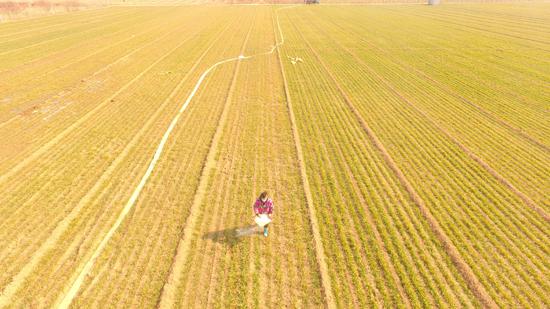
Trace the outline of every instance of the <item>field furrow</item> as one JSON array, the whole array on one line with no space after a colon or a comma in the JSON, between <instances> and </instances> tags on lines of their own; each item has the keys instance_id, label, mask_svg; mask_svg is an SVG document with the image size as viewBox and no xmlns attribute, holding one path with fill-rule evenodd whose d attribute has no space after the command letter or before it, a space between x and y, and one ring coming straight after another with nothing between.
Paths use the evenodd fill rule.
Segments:
<instances>
[{"instance_id":1,"label":"field furrow","mask_svg":"<svg viewBox=\"0 0 550 309\"><path fill-rule=\"evenodd\" d=\"M296 78L290 85L295 98L299 128L304 136L315 142L304 144L306 165L312 172L308 174L321 210L319 215L323 237L329 258L336 298L341 304L394 304L408 301L415 305L432 300L441 305L462 302L477 302L463 279L425 220L416 206L411 201L407 192L388 165L347 106L332 79L326 77L326 71L311 64L315 56L307 51L308 46L292 25L297 22L289 20L284 28L291 39L285 49L286 57L301 57L304 61L293 64L287 60L285 65L291 77ZM383 223L387 218L388 207L395 208L394 204L401 205L400 221L417 224L416 228L429 238L421 240L417 239L412 249L395 235L403 235L404 224L394 227ZM370 277L375 282L370 293L361 295L358 289L345 289L346 284L338 283L347 277L359 279L355 286ZM430 289L430 283L418 284L419 281L429 280L434 266L442 269L438 284L453 285L448 289ZM392 249L385 259L380 244L376 245L373 228L381 228L380 235L386 248ZM401 268L401 257L413 256L418 266ZM407 300L400 299L397 285L403 285ZM396 270L401 284L392 279L390 263ZM421 259L416 255L423 251L425 247L430 257ZM369 217L368 209L372 209L374 226L364 219ZM408 273L413 269L418 269L426 275ZM418 292L425 296L417 299ZM313 86L322 91L312 91ZM331 251L335 245L340 248ZM368 201L362 205L361 200Z\"/></svg>"},{"instance_id":2,"label":"field furrow","mask_svg":"<svg viewBox=\"0 0 550 309\"><path fill-rule=\"evenodd\" d=\"M242 61L236 81L232 103L227 111L227 123L220 128L219 150L214 154L211 177L205 180L207 185L203 194L212 197L202 203L200 215L188 247L187 262L181 268L181 283L174 286L176 306L199 306L225 307L237 302L246 304L250 292L256 296L255 302L269 307L288 306L311 306L321 301L319 292L313 288L320 283L315 271L316 265L312 242L307 241L309 228L304 200L294 200L300 193L299 176L292 168L296 163L292 145L287 139L291 137L290 124L287 115L281 79L277 68L275 54ZM250 228L254 190L273 190L273 196L277 201L276 220L270 229L271 235L261 243L251 246L261 236L255 229ZM271 9L261 10L256 26L252 31L245 54L265 53L274 43L275 37L261 35L273 28L270 19ZM292 246L297 249L289 252L290 256L278 254L279 250L287 246ZM281 192L283 184L294 192ZM163 301L160 307L169 307L174 305ZM297 270L303 270L302 276L296 276ZM212 274L205 274L204 270L212 270ZM289 180L296 184L288 187ZM244 271L240 265L248 265ZM279 272L285 268L289 272ZM253 166L248 162L257 162ZM286 130L281 132L281 125Z\"/></svg>"},{"instance_id":3,"label":"field furrow","mask_svg":"<svg viewBox=\"0 0 550 309\"><path fill-rule=\"evenodd\" d=\"M111 109L105 111L90 120L89 124L95 126L95 131L104 130L107 132L117 127L123 128L119 126L124 123L133 124L134 129L127 126L124 129L128 131L114 139L109 135L103 136L88 130L84 127L81 131L76 132L78 138L73 143L63 144L64 148L56 149L58 152L52 152L47 155L61 156L60 162L64 162L65 166L72 166L71 173L65 173L59 174L56 172L55 165L45 170L39 166L32 166L32 168L37 168L43 170L42 175L37 173L37 176L47 177L46 178L38 179L37 182L44 182L44 180L54 175L60 175L57 177L66 180L63 182L50 178L50 187L46 192L46 194L51 194L52 190L59 190L60 186L65 187L64 200L59 200L59 196L53 197L47 199L45 194L39 201L39 203L32 204L32 207L22 207L24 211L30 214L35 213L41 209L42 205L47 205L51 203L57 204L58 206L65 205L65 209L73 203L76 203L86 192L86 188L90 188L94 185L94 181L83 183L83 187L76 188L70 185L73 182L78 182L78 179L97 179L101 174L96 173L105 170L108 166L108 162L112 162L123 149L122 149L126 142L131 140L129 138L133 136L133 132L137 132L137 126L140 122L136 122L136 118L134 112L128 113L127 112L133 109L139 114L149 118L152 112L146 111L153 109L153 111L157 108L154 104L150 105L145 104L140 106L131 103L137 98L144 98L144 94L148 93L163 96L159 91L165 92L167 97L170 84L175 85L176 80L172 77L166 80L171 82L167 83L164 89L158 89L156 93L151 91L151 87L155 87L155 85L150 83L149 88L142 86L149 82L145 79L141 88L141 93L131 93L132 95L127 94L120 98L121 105L116 108L122 109L118 112ZM182 76L191 61L182 61L182 54L187 56L183 59L187 58L191 60L196 57L198 51L205 48L205 44L213 39L211 35L220 31L214 25L205 33L210 33L210 35L195 39L189 46L195 46L190 49L196 51L193 53L187 53L188 48L179 47L178 51L179 55L175 54L171 55L171 58L166 58L171 61L164 61L160 67L156 68L154 73L149 76L152 78L158 78L158 76L155 72L162 72L163 67L171 66L174 70L174 61L178 61L182 73L178 74L178 75ZM50 210L51 221L42 219L42 225L47 224L48 228L39 229L33 230L37 233L31 235L34 235L35 239L29 234L28 241L32 241L32 246L36 246L40 244L40 237L44 237L47 236L49 231L55 226L55 222L59 221L62 217L58 216L62 213L63 206ZM97 150L104 150L99 153L90 152L88 147L86 145L82 145L79 151L78 147L70 146L83 138L82 133L92 143L96 143L98 146ZM199 67L197 67L193 73L187 77L186 84L181 86L178 93L181 97L181 93L190 89L192 81L197 76ZM113 204L112 202L104 204L100 202L103 206L99 208L95 207L90 208L90 204L95 198L90 197L91 201L85 205L79 206L84 210L102 211L103 207ZM92 156L95 158L91 160L88 166L77 164L83 155ZM165 108L164 112L174 111L174 107L177 103L175 94L170 99L170 104ZM130 152L134 154L136 150L139 153L142 148L142 143L147 140L142 136L140 141ZM96 119L108 119L113 117L105 117L105 115L118 116L119 119L115 118L111 119L107 122L103 122L99 127ZM134 178L132 169L127 169L128 174L121 179L126 179L130 177ZM160 122L158 122L150 129L158 130L161 130ZM26 224L30 224L29 219L35 220L39 219L33 215L27 215L28 220ZM29 247L20 242L19 251ZM121 167L124 172L124 166L118 166L115 170L120 171ZM19 261L24 262L23 256L19 255ZM13 257L17 257L17 252L11 252ZM74 227L75 222L70 222L70 228ZM91 172L99 176L91 176ZM108 186L109 182L103 184L103 186ZM64 156L71 159L61 159ZM1 204L7 207L11 204ZM112 197L119 199L116 194ZM17 183L10 183L10 185L17 185ZM9 273L5 273L4 276L9 276ZM215 54L210 56L210 58L215 57ZM122 102L127 102L125 107ZM123 109L126 113L120 113ZM17 269L17 265L13 265L15 269ZM71 233L74 230L68 229ZM31 284L25 287L30 288ZM47 170L51 170L49 175ZM143 162L138 160L136 163ZM9 263L8 259L4 262ZM4 231L8 231L11 229L6 229ZM14 209L12 205L10 209ZM81 216L85 214L77 214ZM221 45L221 42L216 43ZM98 163L102 161L105 163ZM200 66L203 67L204 63ZM143 153L142 156L147 154ZM10 239L9 236L6 240ZM20 219L25 217L19 217Z\"/></svg>"},{"instance_id":4,"label":"field furrow","mask_svg":"<svg viewBox=\"0 0 550 309\"><path fill-rule=\"evenodd\" d=\"M128 51L120 47L120 53L111 62L107 63L93 71L89 72L85 80L67 80L72 86L59 91L54 89L44 102L39 101L33 104L34 100L30 101L24 101L23 117L19 117L8 126L1 128L5 132L10 132L14 125L27 128L16 135L2 133L3 143L12 147L3 148L0 166L12 166L11 170L6 172L8 175L21 166L21 157L31 158L48 148L52 141L60 138L78 126L78 124L105 107L113 104L120 93L134 89L136 83L156 65L169 49L178 46L179 41L174 39L183 35L186 42L199 32L177 27L175 31L171 30L174 25L167 24L155 38L153 33L143 41L136 41L136 46ZM167 70L155 73L162 78L167 78L181 72L167 68ZM38 91L39 96L45 91ZM20 162L14 166L13 162ZM7 178L5 174L0 178Z\"/></svg>"},{"instance_id":5,"label":"field furrow","mask_svg":"<svg viewBox=\"0 0 550 309\"><path fill-rule=\"evenodd\" d=\"M357 109L388 150L390 156L394 158L397 166L426 203L428 208L478 278L495 302L514 302L537 305L545 304L543 293L548 264L540 261L548 252L544 242L547 227L543 218L526 206L503 185L473 160L447 136L416 109L409 106L373 73L349 61L342 61L347 58L335 48L335 43L325 40L309 45L326 50L322 57ZM306 35L313 38L319 34L319 27L313 33L306 30L307 26L294 23ZM476 237L485 241L476 245L480 250L465 249L464 244L474 245ZM301 50L302 57L308 62L315 62L315 56ZM526 264L518 265L513 261L515 256L521 256ZM446 195L455 195L454 199L446 197L444 205L439 200ZM515 295L517 299L502 299L508 293ZM492 267L494 271L490 278L484 276ZM480 201L485 201L486 209L479 208ZM522 292L522 286L534 293L528 294ZM449 203L456 204L456 208L448 208ZM503 226L514 227L514 233ZM350 80L353 75L355 83L344 82ZM483 257L487 253L486 248L491 248L491 253ZM433 180L428 182L426 176L431 176ZM470 194L460 199L460 194ZM496 279L496 286L489 282ZM434 174L440 165L442 170ZM480 268L481 260L486 266ZM476 215L483 212L483 217ZM455 232L460 226L460 233ZM452 226L445 223L453 222Z\"/></svg>"}]
</instances>

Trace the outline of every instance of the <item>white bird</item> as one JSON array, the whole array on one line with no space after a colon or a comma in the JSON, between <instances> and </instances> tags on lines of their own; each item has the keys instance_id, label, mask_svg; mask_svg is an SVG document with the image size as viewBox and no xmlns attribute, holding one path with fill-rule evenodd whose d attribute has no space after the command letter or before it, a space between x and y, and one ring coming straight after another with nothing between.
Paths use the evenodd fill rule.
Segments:
<instances>
[{"instance_id":1,"label":"white bird","mask_svg":"<svg viewBox=\"0 0 550 309\"><path fill-rule=\"evenodd\" d=\"M292 61L290 62L294 65L299 62L303 62L303 59L299 57L287 57Z\"/></svg>"}]
</instances>

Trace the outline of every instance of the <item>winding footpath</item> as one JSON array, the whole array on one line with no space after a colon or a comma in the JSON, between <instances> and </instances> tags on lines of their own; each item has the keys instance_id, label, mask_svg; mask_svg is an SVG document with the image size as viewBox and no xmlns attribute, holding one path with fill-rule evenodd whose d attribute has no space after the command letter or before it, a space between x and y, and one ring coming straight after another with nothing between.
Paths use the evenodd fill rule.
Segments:
<instances>
[{"instance_id":1,"label":"winding footpath","mask_svg":"<svg viewBox=\"0 0 550 309\"><path fill-rule=\"evenodd\" d=\"M181 117L195 96L206 77L218 67L224 64L237 61L237 70L241 61L264 55L274 54L284 43L284 37L279 22L278 11L294 7L290 6L277 9L275 13L277 26L281 41L276 38L276 44L267 52L247 56L242 54L248 35L240 55L222 60L214 64L202 73L194 87L165 132L146 171L114 223L90 256L76 278L71 284L67 293L60 298L57 308L69 308L79 291L86 278L92 269L97 259L105 249L111 239L134 206L155 168L164 150L165 145ZM308 182L298 133L291 104L290 97L280 54L277 52L285 85L285 93L289 109L293 130L304 189L309 211L316 249L317 260L319 264L324 294L329 308L336 308L335 301L331 291L330 278L320 235L311 193ZM169 307L173 300L174 290L177 286L178 264L184 264L190 238L188 236L193 229L197 211L205 191L200 184L206 183L212 167L209 163L213 157L209 152L190 214L177 250L176 257L172 268L158 304L161 307ZM226 104L220 120L221 125L224 121L228 104ZM217 138L219 134L214 134L213 145L217 145ZM227 101L231 99L232 86ZM233 78L232 87L236 77L236 73Z\"/></svg>"}]
</instances>

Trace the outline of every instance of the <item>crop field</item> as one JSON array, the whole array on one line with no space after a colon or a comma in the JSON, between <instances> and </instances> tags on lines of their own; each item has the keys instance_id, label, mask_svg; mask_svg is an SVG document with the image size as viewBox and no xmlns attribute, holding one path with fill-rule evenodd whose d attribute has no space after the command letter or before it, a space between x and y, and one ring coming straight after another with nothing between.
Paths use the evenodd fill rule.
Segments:
<instances>
[{"instance_id":1,"label":"crop field","mask_svg":"<svg viewBox=\"0 0 550 309\"><path fill-rule=\"evenodd\" d=\"M489 307L550 308L550 7L548 3L499 4L267 6L120 6L0 23L0 308L242 308ZM253 230L252 203L266 189L276 205L268 238Z\"/></svg>"}]
</instances>

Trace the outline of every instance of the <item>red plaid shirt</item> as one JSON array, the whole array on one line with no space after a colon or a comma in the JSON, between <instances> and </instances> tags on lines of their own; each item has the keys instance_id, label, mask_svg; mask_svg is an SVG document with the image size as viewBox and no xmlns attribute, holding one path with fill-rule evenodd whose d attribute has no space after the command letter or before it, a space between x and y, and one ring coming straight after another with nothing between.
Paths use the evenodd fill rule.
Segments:
<instances>
[{"instance_id":1,"label":"red plaid shirt","mask_svg":"<svg viewBox=\"0 0 550 309\"><path fill-rule=\"evenodd\" d=\"M272 214L273 212L273 208L274 208L272 200L268 198L265 202L261 201L261 199L257 199L255 203L254 204L254 213L257 214Z\"/></svg>"}]
</instances>

